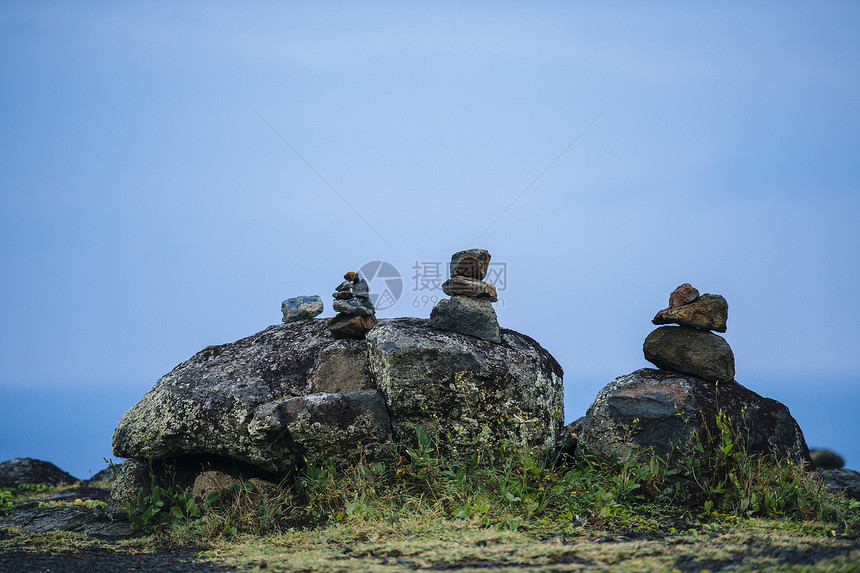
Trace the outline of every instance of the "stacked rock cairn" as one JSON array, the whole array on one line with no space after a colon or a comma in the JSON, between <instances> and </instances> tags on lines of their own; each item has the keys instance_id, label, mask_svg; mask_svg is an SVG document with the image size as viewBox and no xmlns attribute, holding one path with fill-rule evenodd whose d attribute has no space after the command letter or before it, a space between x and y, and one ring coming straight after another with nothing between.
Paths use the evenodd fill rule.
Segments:
<instances>
[{"instance_id":1,"label":"stacked rock cairn","mask_svg":"<svg viewBox=\"0 0 860 573\"><path fill-rule=\"evenodd\" d=\"M344 281L338 286L334 295L333 309L339 313L329 321L328 328L336 338L346 338L361 339L373 328L378 324L375 314L375 308L369 298L369 286L365 279L360 279L358 273L350 271L344 275Z\"/></svg>"},{"instance_id":2,"label":"stacked rock cairn","mask_svg":"<svg viewBox=\"0 0 860 573\"><path fill-rule=\"evenodd\" d=\"M654 330L646 337L643 347L645 358L659 368L690 374L711 382L733 382L735 375L734 355L726 340L711 331L726 332L728 305L723 296L711 294L700 295L698 290L687 283L675 289L669 297L669 307L658 312L651 322L656 325L675 324L679 326L662 326Z\"/></svg>"},{"instance_id":3,"label":"stacked rock cairn","mask_svg":"<svg viewBox=\"0 0 860 573\"><path fill-rule=\"evenodd\" d=\"M493 285L482 280L486 277L491 256L488 251L481 249L471 249L458 252L452 256L450 266L450 278L443 283L442 288L443 292L452 298L439 301L432 310L427 325L433 328L469 335L496 343L501 342L499 322L491 303L497 301L497 292Z\"/></svg>"}]
</instances>

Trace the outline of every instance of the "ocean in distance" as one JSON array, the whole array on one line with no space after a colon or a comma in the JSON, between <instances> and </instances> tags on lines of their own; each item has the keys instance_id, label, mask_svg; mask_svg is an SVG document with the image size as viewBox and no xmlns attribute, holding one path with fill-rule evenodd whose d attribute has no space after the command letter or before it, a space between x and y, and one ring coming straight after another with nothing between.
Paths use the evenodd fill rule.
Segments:
<instances>
[{"instance_id":1,"label":"ocean in distance","mask_svg":"<svg viewBox=\"0 0 860 573\"><path fill-rule=\"evenodd\" d=\"M103 458L112 459L111 440L114 429L121 416L150 388L151 384L136 384L119 387L105 388L40 387L36 388L0 387L0 461L18 457L28 457L50 461L77 478L86 479L108 466ZM860 386L860 379L781 383L775 379L743 380L744 385L761 394L786 404L800 425L810 448L825 447L839 453L846 461L846 467L860 471ZM568 422L585 412L574 412L566 403L566 415Z\"/></svg>"}]
</instances>

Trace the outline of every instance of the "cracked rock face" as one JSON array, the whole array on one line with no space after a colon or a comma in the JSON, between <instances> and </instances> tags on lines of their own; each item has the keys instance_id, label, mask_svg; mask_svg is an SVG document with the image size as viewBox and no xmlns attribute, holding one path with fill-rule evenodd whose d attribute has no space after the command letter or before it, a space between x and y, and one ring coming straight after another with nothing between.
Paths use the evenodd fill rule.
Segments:
<instances>
[{"instance_id":1,"label":"cracked rock face","mask_svg":"<svg viewBox=\"0 0 860 573\"><path fill-rule=\"evenodd\" d=\"M660 457L692 455L696 431L703 431L719 437L719 429L716 424L717 414L722 411L742 437L749 452L775 455L798 463L811 461L802 431L786 406L775 400L763 397L737 383L715 384L690 375L663 370L645 368L615 379L600 391L584 417L577 447L588 453L606 458L624 458L627 452L652 452Z\"/></svg>"}]
</instances>

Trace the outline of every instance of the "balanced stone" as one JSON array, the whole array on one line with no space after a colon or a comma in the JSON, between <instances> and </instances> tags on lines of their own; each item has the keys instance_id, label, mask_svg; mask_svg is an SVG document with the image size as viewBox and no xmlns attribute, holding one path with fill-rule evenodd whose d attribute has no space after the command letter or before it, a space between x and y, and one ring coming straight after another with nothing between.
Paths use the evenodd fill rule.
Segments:
<instances>
[{"instance_id":1,"label":"balanced stone","mask_svg":"<svg viewBox=\"0 0 860 573\"><path fill-rule=\"evenodd\" d=\"M317 295L311 296L303 296L287 299L282 302L282 307L283 317L282 322L287 323L299 320L312 318L323 312L323 303L321 297Z\"/></svg>"},{"instance_id":2,"label":"balanced stone","mask_svg":"<svg viewBox=\"0 0 860 573\"><path fill-rule=\"evenodd\" d=\"M345 291L340 291L336 292L332 295L334 299L343 300L345 300L353 298L353 294L349 291Z\"/></svg>"},{"instance_id":3,"label":"balanced stone","mask_svg":"<svg viewBox=\"0 0 860 573\"><path fill-rule=\"evenodd\" d=\"M353 271L352 271L345 273L345 274L343 278L347 281L353 283L357 281L358 281L359 277L358 273Z\"/></svg>"},{"instance_id":4,"label":"balanced stone","mask_svg":"<svg viewBox=\"0 0 860 573\"><path fill-rule=\"evenodd\" d=\"M375 308L368 298L358 297L354 297L346 300L339 299L335 299L333 303L333 307L335 311L355 316L369 316L375 314Z\"/></svg>"},{"instance_id":5,"label":"balanced stone","mask_svg":"<svg viewBox=\"0 0 860 573\"><path fill-rule=\"evenodd\" d=\"M481 249L470 249L455 253L452 257L450 265L450 277L459 276L483 280L486 276L491 256L488 251Z\"/></svg>"},{"instance_id":6,"label":"balanced stone","mask_svg":"<svg viewBox=\"0 0 860 573\"><path fill-rule=\"evenodd\" d=\"M646 338L643 347L646 360L661 368L688 374L713 382L729 382L734 380L735 368L733 352L725 339L713 333L695 329L676 326L664 326L654 330Z\"/></svg>"},{"instance_id":7,"label":"balanced stone","mask_svg":"<svg viewBox=\"0 0 860 573\"><path fill-rule=\"evenodd\" d=\"M374 315L352 315L345 313L340 313L328 321L328 328L337 339L346 338L360 339L379 323Z\"/></svg>"},{"instance_id":8,"label":"balanced stone","mask_svg":"<svg viewBox=\"0 0 860 573\"><path fill-rule=\"evenodd\" d=\"M670 307L659 311L652 321L654 325L675 324L688 327L725 333L728 313L728 305L726 299L720 295L704 294L690 302L677 306L672 307L670 298Z\"/></svg>"},{"instance_id":9,"label":"balanced stone","mask_svg":"<svg viewBox=\"0 0 860 573\"><path fill-rule=\"evenodd\" d=\"M351 293L352 289L352 285L353 286L351 281L343 281L337 288L336 286L336 291L339 292L347 292Z\"/></svg>"},{"instance_id":10,"label":"balanced stone","mask_svg":"<svg viewBox=\"0 0 860 573\"><path fill-rule=\"evenodd\" d=\"M476 298L485 298L493 302L497 301L497 293L495 287L491 284L477 279L460 276L454 276L442 284L442 289L444 293L450 296L454 296L461 295Z\"/></svg>"},{"instance_id":11,"label":"balanced stone","mask_svg":"<svg viewBox=\"0 0 860 573\"><path fill-rule=\"evenodd\" d=\"M453 296L449 299L442 299L432 310L427 325L433 328L465 334L493 342L501 343L499 323L495 312L488 298L475 298L463 296Z\"/></svg>"},{"instance_id":12,"label":"balanced stone","mask_svg":"<svg viewBox=\"0 0 860 573\"><path fill-rule=\"evenodd\" d=\"M669 300L669 308L675 308L694 301L698 298L700 294L698 290L693 287L688 282L676 288L670 295Z\"/></svg>"},{"instance_id":13,"label":"balanced stone","mask_svg":"<svg viewBox=\"0 0 860 573\"><path fill-rule=\"evenodd\" d=\"M362 279L355 282L352 289L354 296L364 298L366 299L369 298L369 286L366 280Z\"/></svg>"}]
</instances>

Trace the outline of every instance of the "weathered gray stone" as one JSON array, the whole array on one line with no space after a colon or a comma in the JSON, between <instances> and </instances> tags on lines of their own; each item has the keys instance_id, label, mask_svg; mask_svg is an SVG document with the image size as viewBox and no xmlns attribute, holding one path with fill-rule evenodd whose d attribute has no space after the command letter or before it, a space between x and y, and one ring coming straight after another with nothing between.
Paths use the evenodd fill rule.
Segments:
<instances>
[{"instance_id":1,"label":"weathered gray stone","mask_svg":"<svg viewBox=\"0 0 860 573\"><path fill-rule=\"evenodd\" d=\"M37 484L54 486L73 483L79 480L49 462L30 458L16 458L0 463L0 487L15 487L25 484Z\"/></svg>"},{"instance_id":2,"label":"weathered gray stone","mask_svg":"<svg viewBox=\"0 0 860 573\"><path fill-rule=\"evenodd\" d=\"M838 469L844 467L844 459L834 452L826 449L810 449L810 455L815 466L821 469Z\"/></svg>"},{"instance_id":3,"label":"weathered gray stone","mask_svg":"<svg viewBox=\"0 0 860 573\"><path fill-rule=\"evenodd\" d=\"M728 307L727 301L721 295L703 294L691 302L679 306L666 308L658 312L652 321L654 325L677 324L687 327L720 332L726 332L727 327Z\"/></svg>"},{"instance_id":4,"label":"weathered gray stone","mask_svg":"<svg viewBox=\"0 0 860 573\"><path fill-rule=\"evenodd\" d=\"M384 321L366 337L371 372L384 396L395 436L403 443L415 445L416 439L415 426L419 425L429 432L437 432L451 449L476 439L497 445L506 440L538 447L548 452L554 449L563 418L562 391L562 369L551 355L530 337L503 329L500 345L455 333L427 328L427 321L419 319L395 319Z\"/></svg>"},{"instance_id":5,"label":"weathered gray stone","mask_svg":"<svg viewBox=\"0 0 860 573\"><path fill-rule=\"evenodd\" d=\"M335 299L333 303L333 307L336 312L343 313L354 316L372 316L375 312L375 308L369 299L361 297L355 297L348 299Z\"/></svg>"},{"instance_id":6,"label":"weathered gray stone","mask_svg":"<svg viewBox=\"0 0 860 573\"><path fill-rule=\"evenodd\" d=\"M352 289L354 296L358 297L369 298L369 286L365 279L361 279L354 284Z\"/></svg>"},{"instance_id":7,"label":"weathered gray stone","mask_svg":"<svg viewBox=\"0 0 860 573\"><path fill-rule=\"evenodd\" d=\"M98 522L103 511L99 512L87 507L65 506L56 506L52 507L41 507L24 510L6 518L1 522L5 526L19 527L26 530L40 533L52 531L75 531L83 529L87 525Z\"/></svg>"},{"instance_id":8,"label":"weathered gray stone","mask_svg":"<svg viewBox=\"0 0 860 573\"><path fill-rule=\"evenodd\" d=\"M192 454L218 455L230 459L247 462L269 471L285 471L292 467L293 455L284 444L270 442L270 437L252 432L249 425L257 409L273 402L308 393L311 371L324 349L335 342L325 320L313 319L272 326L257 334L229 344L204 349L163 377L121 419L114 433L113 446L115 455L126 458L145 459L149 456L156 459Z\"/></svg>"},{"instance_id":9,"label":"weathered gray stone","mask_svg":"<svg viewBox=\"0 0 860 573\"><path fill-rule=\"evenodd\" d=\"M483 280L486 276L491 256L488 251L481 249L470 249L455 253L451 258L450 267L450 276L453 277L459 276Z\"/></svg>"},{"instance_id":10,"label":"weathered gray stone","mask_svg":"<svg viewBox=\"0 0 860 573\"><path fill-rule=\"evenodd\" d=\"M479 299L462 296L454 296L449 299L441 299L432 310L427 324L432 328L465 334L493 342L501 342L500 330L496 314L488 299Z\"/></svg>"},{"instance_id":11,"label":"weathered gray stone","mask_svg":"<svg viewBox=\"0 0 860 573\"><path fill-rule=\"evenodd\" d=\"M366 346L364 340L342 339L323 349L311 373L310 383L308 389L308 393L328 392L332 393L353 392L376 389L375 383L369 373Z\"/></svg>"},{"instance_id":12,"label":"weathered gray stone","mask_svg":"<svg viewBox=\"0 0 860 573\"><path fill-rule=\"evenodd\" d=\"M350 281L346 280L336 287L336 291L339 292L348 292L348 293L352 294L352 289L353 283Z\"/></svg>"},{"instance_id":13,"label":"weathered gray stone","mask_svg":"<svg viewBox=\"0 0 860 573\"><path fill-rule=\"evenodd\" d=\"M838 493L842 493L848 497L856 500L860 500L860 472L853 470L842 468L831 468L829 469L819 469L818 472L819 477L825 484L826 489L831 492Z\"/></svg>"},{"instance_id":14,"label":"weathered gray stone","mask_svg":"<svg viewBox=\"0 0 860 573\"><path fill-rule=\"evenodd\" d=\"M491 284L480 280L460 276L456 276L446 281L442 284L442 289L444 293L450 296L456 296L461 295L476 298L485 298L492 302L497 301L497 293L495 287Z\"/></svg>"},{"instance_id":15,"label":"weathered gray stone","mask_svg":"<svg viewBox=\"0 0 860 573\"><path fill-rule=\"evenodd\" d=\"M282 322L286 323L315 317L323 312L323 303L321 297L317 295L311 296L303 296L287 299L282 302L282 309L283 315Z\"/></svg>"},{"instance_id":16,"label":"weathered gray stone","mask_svg":"<svg viewBox=\"0 0 860 573\"><path fill-rule=\"evenodd\" d=\"M734 379L735 369L733 352L724 338L710 332L690 328L674 326L665 326L656 329L649 334L644 343L643 348L646 360L662 368L689 374L711 381L729 382Z\"/></svg>"},{"instance_id":17,"label":"weathered gray stone","mask_svg":"<svg viewBox=\"0 0 860 573\"><path fill-rule=\"evenodd\" d=\"M672 458L693 455L696 432L719 437L720 431L716 423L718 412L725 414L750 453L772 454L798 463L810 461L808 450L800 427L783 404L761 396L737 383L714 384L693 376L664 370L642 369L615 379L601 390L587 412L577 446L577 456L580 451L605 458L622 458L629 453L635 455L655 455Z\"/></svg>"},{"instance_id":18,"label":"weathered gray stone","mask_svg":"<svg viewBox=\"0 0 860 573\"><path fill-rule=\"evenodd\" d=\"M128 520L128 513L124 506L138 498L140 491L149 492L150 486L148 478L149 470L147 463L143 461L130 459L125 461L120 467L116 477L112 485L110 498L107 503L106 511L108 519L120 521Z\"/></svg>"}]
</instances>

